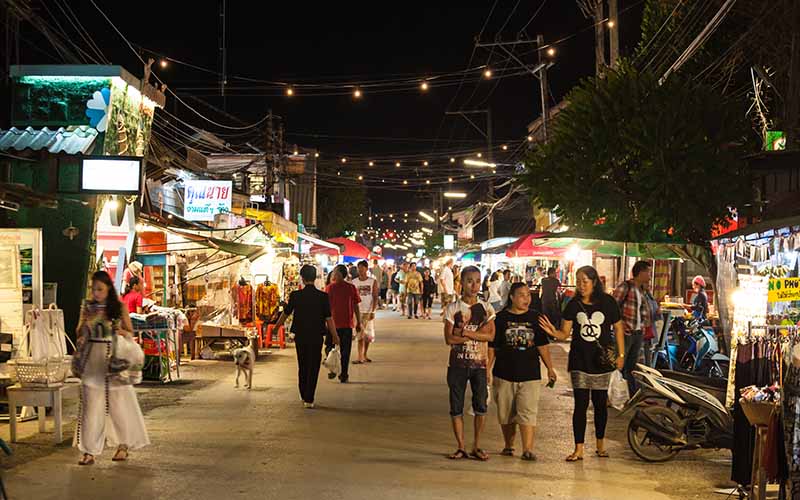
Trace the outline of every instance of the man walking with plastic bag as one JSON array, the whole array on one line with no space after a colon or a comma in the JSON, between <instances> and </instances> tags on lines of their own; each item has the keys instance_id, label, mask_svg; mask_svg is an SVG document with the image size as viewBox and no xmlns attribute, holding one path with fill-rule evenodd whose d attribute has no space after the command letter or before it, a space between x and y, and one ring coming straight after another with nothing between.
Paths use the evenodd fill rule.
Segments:
<instances>
[{"instance_id":1,"label":"man walking with plastic bag","mask_svg":"<svg viewBox=\"0 0 800 500\"><path fill-rule=\"evenodd\" d=\"M314 408L315 393L322 359L322 351L323 339L328 332L333 342L337 346L340 342L332 316L328 294L318 290L314 285L317 275L316 267L304 265L299 272L304 285L302 289L291 293L289 300L275 327L277 329L283 325L289 315L294 315L291 330L295 335L295 343L298 361L298 375L300 396L308 410Z\"/></svg>"},{"instance_id":2,"label":"man walking with plastic bag","mask_svg":"<svg viewBox=\"0 0 800 500\"><path fill-rule=\"evenodd\" d=\"M632 372L639 361L642 351L644 330L652 324L650 304L647 299L647 286L651 280L651 263L646 261L639 261L634 264L632 271L632 279L624 281L614 291L613 295L619 306L625 331L625 362L623 370L623 375L627 382L630 394L634 394L636 390L636 384Z\"/></svg>"}]
</instances>

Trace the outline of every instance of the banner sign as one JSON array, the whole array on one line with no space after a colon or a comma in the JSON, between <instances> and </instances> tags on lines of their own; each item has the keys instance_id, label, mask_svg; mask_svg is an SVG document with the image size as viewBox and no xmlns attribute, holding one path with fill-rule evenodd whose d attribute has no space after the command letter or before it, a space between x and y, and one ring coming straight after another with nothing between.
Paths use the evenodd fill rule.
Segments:
<instances>
[{"instance_id":1,"label":"banner sign","mask_svg":"<svg viewBox=\"0 0 800 500\"><path fill-rule=\"evenodd\" d=\"M774 278L769 280L768 300L770 303L775 302L783 302L800 301L800 278Z\"/></svg>"},{"instance_id":2,"label":"banner sign","mask_svg":"<svg viewBox=\"0 0 800 500\"><path fill-rule=\"evenodd\" d=\"M232 181L192 180L186 180L184 196L184 219L192 221L213 221L216 214L223 213L230 213L232 205Z\"/></svg>"}]
</instances>

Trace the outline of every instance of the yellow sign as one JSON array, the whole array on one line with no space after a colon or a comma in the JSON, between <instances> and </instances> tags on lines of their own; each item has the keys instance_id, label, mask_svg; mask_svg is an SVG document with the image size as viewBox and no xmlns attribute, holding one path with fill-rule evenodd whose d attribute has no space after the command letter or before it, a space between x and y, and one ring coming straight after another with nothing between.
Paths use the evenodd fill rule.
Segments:
<instances>
[{"instance_id":1,"label":"yellow sign","mask_svg":"<svg viewBox=\"0 0 800 500\"><path fill-rule=\"evenodd\" d=\"M234 212L247 218L261 222L265 230L276 239L279 243L296 244L297 240L297 225L290 221L273 212L250 208L234 210Z\"/></svg>"},{"instance_id":2,"label":"yellow sign","mask_svg":"<svg viewBox=\"0 0 800 500\"><path fill-rule=\"evenodd\" d=\"M774 278L769 280L768 299L769 302L783 302L800 301L800 278Z\"/></svg>"}]
</instances>

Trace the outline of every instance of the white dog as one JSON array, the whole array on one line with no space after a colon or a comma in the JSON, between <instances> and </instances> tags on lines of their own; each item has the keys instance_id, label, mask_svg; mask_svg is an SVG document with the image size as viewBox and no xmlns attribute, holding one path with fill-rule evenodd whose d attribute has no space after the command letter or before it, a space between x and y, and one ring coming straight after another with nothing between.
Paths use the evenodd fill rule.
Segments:
<instances>
[{"instance_id":1,"label":"white dog","mask_svg":"<svg viewBox=\"0 0 800 500\"><path fill-rule=\"evenodd\" d=\"M252 386L253 369L256 357L254 351L250 345L249 347L234 349L233 356L237 370L235 387L239 388L239 378L241 373L245 372L245 387L250 390Z\"/></svg>"}]
</instances>

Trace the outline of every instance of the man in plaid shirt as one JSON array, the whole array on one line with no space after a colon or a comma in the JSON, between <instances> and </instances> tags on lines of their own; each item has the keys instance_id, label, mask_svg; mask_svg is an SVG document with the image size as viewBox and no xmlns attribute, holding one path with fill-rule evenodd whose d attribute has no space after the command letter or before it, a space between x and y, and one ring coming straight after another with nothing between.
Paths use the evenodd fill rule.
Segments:
<instances>
[{"instance_id":1,"label":"man in plaid shirt","mask_svg":"<svg viewBox=\"0 0 800 500\"><path fill-rule=\"evenodd\" d=\"M639 361L643 345L643 330L652 323L650 306L646 298L647 286L651 280L651 263L644 261L637 261L634 266L632 272L632 279L624 281L615 290L613 295L620 307L622 319L625 329L625 346L623 375L628 383L631 398L635 394L636 386L632 373Z\"/></svg>"}]
</instances>

